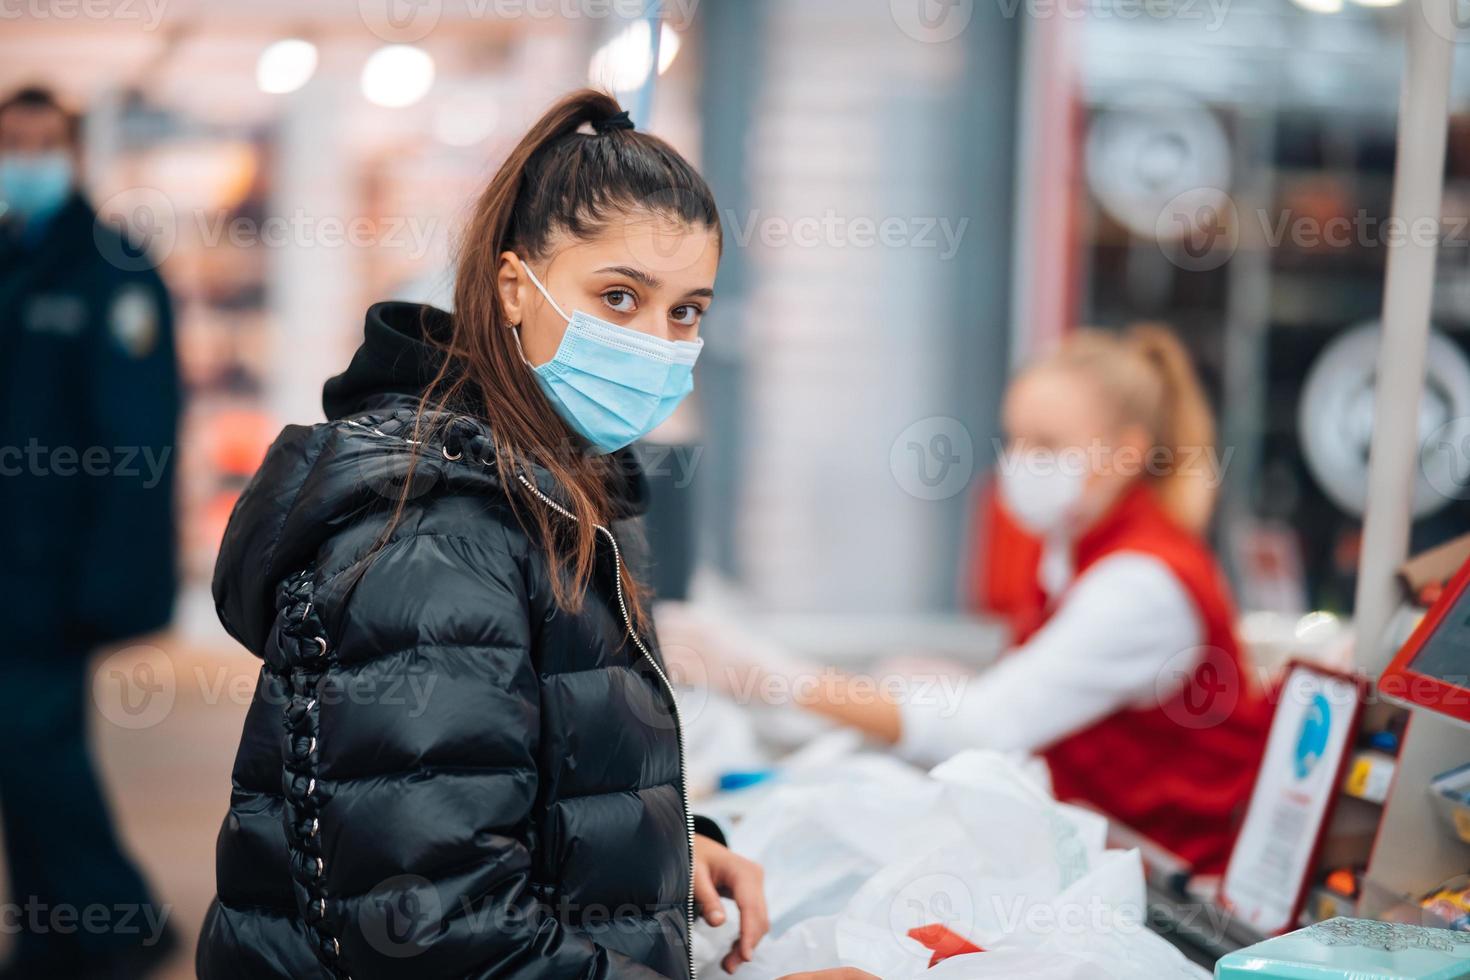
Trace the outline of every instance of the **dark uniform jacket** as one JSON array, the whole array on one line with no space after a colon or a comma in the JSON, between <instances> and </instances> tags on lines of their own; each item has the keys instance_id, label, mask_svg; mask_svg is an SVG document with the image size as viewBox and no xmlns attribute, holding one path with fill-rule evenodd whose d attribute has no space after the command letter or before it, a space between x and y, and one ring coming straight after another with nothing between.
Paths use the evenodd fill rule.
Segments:
<instances>
[{"instance_id":1,"label":"dark uniform jacket","mask_svg":"<svg viewBox=\"0 0 1470 980\"><path fill-rule=\"evenodd\" d=\"M79 650L156 628L167 622L175 590L174 465L179 389L168 297L149 257L110 226L99 223L85 199L75 195L49 221L37 241L24 241L14 228L0 225L0 553L0 589L8 598L0 612L0 625L11 648L62 644Z\"/></svg>"},{"instance_id":2,"label":"dark uniform jacket","mask_svg":"<svg viewBox=\"0 0 1470 980\"><path fill-rule=\"evenodd\" d=\"M382 304L369 311L366 342L347 372L327 384L327 423L284 430L234 510L218 561L213 589L222 622L263 663L236 759L230 807L218 840L217 891L201 936L196 967L203 980L325 977L628 978L689 976L690 842L676 715L656 651L631 637L615 585L617 556L611 534L599 535L599 570L579 612L556 608L542 551L511 510L504 475L492 464L485 424L462 417L442 440L410 443L417 395L436 363L420 336L422 319L443 325L443 314L406 304ZM414 455L419 460L411 499L386 543L375 551ZM633 517L643 506L641 473L614 492L620 516ZM559 492L542 473L530 476L553 507Z\"/></svg>"}]
</instances>

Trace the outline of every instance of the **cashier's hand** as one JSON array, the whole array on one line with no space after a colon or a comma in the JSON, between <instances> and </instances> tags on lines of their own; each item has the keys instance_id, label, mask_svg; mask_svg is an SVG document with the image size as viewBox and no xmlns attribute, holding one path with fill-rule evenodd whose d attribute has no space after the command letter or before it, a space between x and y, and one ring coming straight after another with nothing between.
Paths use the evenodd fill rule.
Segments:
<instances>
[{"instance_id":1,"label":"cashier's hand","mask_svg":"<svg viewBox=\"0 0 1470 980\"><path fill-rule=\"evenodd\" d=\"M763 888L763 870L757 863L736 854L712 839L697 834L694 840L694 897L697 908L709 925L719 927L727 919L720 896L733 898L739 911L739 935L722 961L723 969L729 974L752 958L757 944L770 928Z\"/></svg>"}]
</instances>

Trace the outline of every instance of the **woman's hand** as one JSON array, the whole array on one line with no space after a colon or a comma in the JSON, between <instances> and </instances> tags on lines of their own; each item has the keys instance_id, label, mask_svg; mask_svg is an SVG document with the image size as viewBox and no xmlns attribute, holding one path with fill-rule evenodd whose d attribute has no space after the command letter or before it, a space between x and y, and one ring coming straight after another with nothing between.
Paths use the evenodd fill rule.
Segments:
<instances>
[{"instance_id":1,"label":"woman's hand","mask_svg":"<svg viewBox=\"0 0 1470 980\"><path fill-rule=\"evenodd\" d=\"M876 976L855 968L835 968L787 975L777 980L882 980Z\"/></svg>"},{"instance_id":2,"label":"woman's hand","mask_svg":"<svg viewBox=\"0 0 1470 980\"><path fill-rule=\"evenodd\" d=\"M752 958L756 945L770 928L763 889L763 872L759 864L735 854L711 838L696 835L694 849L694 899L699 912L710 925L717 927L723 924L726 917L720 896L731 897L736 903L740 917L738 937L722 961L722 966L728 974Z\"/></svg>"}]
</instances>

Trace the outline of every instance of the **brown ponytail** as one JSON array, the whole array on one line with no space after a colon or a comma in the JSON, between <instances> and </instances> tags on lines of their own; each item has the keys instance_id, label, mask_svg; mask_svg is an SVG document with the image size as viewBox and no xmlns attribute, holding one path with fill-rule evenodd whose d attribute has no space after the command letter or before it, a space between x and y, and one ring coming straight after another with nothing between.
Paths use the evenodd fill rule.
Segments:
<instances>
[{"instance_id":1,"label":"brown ponytail","mask_svg":"<svg viewBox=\"0 0 1470 980\"><path fill-rule=\"evenodd\" d=\"M516 345L496 287L500 254L510 249L529 261L544 258L549 241L559 232L584 240L631 211L645 210L719 233L718 213L711 191L693 167L664 141L626 126L620 104L608 93L584 88L559 100L535 123L505 159L477 201L459 244L450 335L433 339L445 353L442 366L420 400L415 438L423 438L426 425L448 425L448 413L470 410L488 420L496 463L511 503L524 524L528 514L551 567L554 599L563 610L579 609L595 566L597 526L612 520L608 487L620 477L613 459L588 452L538 388ZM515 475L529 471L529 463L546 469L562 492L561 504L577 518L573 523L552 511L520 484ZM645 600L639 584L625 565L622 584L634 623L645 622ZM411 475L389 528L400 519L413 483Z\"/></svg>"},{"instance_id":2,"label":"brown ponytail","mask_svg":"<svg viewBox=\"0 0 1470 980\"><path fill-rule=\"evenodd\" d=\"M1172 331L1159 323L1138 323L1121 334L1087 328L1072 335L1040 364L1078 370L1094 382L1117 414L1119 423L1140 425L1151 437L1154 457L1147 470L1169 515L1179 524L1198 533L1208 528L1217 489L1214 417L1187 350Z\"/></svg>"}]
</instances>

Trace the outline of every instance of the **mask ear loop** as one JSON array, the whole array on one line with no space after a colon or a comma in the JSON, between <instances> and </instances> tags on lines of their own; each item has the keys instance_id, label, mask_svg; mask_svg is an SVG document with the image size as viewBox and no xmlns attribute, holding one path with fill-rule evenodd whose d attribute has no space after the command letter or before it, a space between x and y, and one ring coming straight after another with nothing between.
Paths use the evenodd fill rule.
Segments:
<instances>
[{"instance_id":1,"label":"mask ear loop","mask_svg":"<svg viewBox=\"0 0 1470 980\"><path fill-rule=\"evenodd\" d=\"M521 268L540 293L560 316L570 324L572 317L568 316L556 302L532 271L527 263L516 256L518 262Z\"/></svg>"},{"instance_id":2,"label":"mask ear loop","mask_svg":"<svg viewBox=\"0 0 1470 980\"><path fill-rule=\"evenodd\" d=\"M517 255L516 260L520 268L555 311L570 324L571 319L554 300L525 262ZM536 371L536 365L531 363L525 353L520 333L520 323L509 325L523 363L532 370Z\"/></svg>"}]
</instances>

